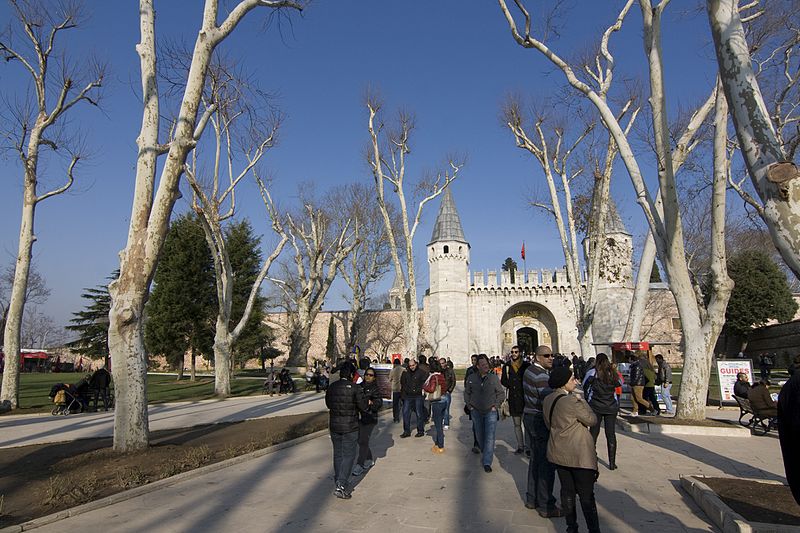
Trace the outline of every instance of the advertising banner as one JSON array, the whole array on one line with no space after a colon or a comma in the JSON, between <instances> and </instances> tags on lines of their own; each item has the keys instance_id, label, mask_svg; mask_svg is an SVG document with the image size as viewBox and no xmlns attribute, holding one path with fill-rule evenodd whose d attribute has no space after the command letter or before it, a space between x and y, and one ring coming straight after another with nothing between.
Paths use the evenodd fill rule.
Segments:
<instances>
[{"instance_id":1,"label":"advertising banner","mask_svg":"<svg viewBox=\"0 0 800 533\"><path fill-rule=\"evenodd\" d=\"M734 402L733 393L734 384L736 383L738 373L745 373L748 377L749 383L753 383L753 376L752 361L748 359L742 360L716 360L720 389L720 396L722 401Z\"/></svg>"}]
</instances>

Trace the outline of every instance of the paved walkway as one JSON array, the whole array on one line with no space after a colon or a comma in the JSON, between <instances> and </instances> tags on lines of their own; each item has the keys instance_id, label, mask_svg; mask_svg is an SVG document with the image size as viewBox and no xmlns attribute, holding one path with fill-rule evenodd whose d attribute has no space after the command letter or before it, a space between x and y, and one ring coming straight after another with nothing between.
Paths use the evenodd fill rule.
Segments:
<instances>
[{"instance_id":1,"label":"paved walkway","mask_svg":"<svg viewBox=\"0 0 800 533\"><path fill-rule=\"evenodd\" d=\"M510 419L499 424L494 472L484 474L478 456L471 453L472 434L467 417L463 413L460 393L455 395L452 410L454 419L446 436L446 455L431 454L431 437L398 439L402 428L383 416L372 442L378 464L357 483L351 500L341 501L332 496L331 441L325 436L289 448L167 487L135 498L43 527L40 532L79 530L83 532L127 531L233 531L330 532L373 531L382 533L403 532L552 532L565 530L564 519L547 520L522 505L527 473L527 459L513 454L513 428ZM655 531L659 533L716 531L704 514L679 487L678 474L750 477L785 481L777 439L770 437L729 438L688 436L681 437L619 433L618 471L605 469L605 445L600 445L601 470L596 492L603 532Z\"/></svg>"},{"instance_id":2,"label":"paved walkway","mask_svg":"<svg viewBox=\"0 0 800 533\"><path fill-rule=\"evenodd\" d=\"M221 422L230 422L278 415L291 415L325 410L324 395L311 392L277 396L254 396L231 398L224 400L210 400L150 405L149 410L149 426L151 431L186 427ZM0 417L0 448L42 443L67 441L79 439L113 436L113 412L108 412L74 414L67 416L55 416L47 414L9 416Z\"/></svg>"}]
</instances>

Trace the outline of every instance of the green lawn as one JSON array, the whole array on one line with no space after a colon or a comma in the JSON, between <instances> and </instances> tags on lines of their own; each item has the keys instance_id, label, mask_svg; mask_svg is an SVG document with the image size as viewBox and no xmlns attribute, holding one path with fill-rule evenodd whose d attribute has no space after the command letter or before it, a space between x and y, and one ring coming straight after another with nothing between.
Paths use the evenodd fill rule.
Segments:
<instances>
[{"instance_id":1,"label":"green lawn","mask_svg":"<svg viewBox=\"0 0 800 533\"><path fill-rule=\"evenodd\" d=\"M715 370L714 370L709 381L709 399L708 403L711 405L717 405L719 401L720 395L719 381ZM788 379L788 374L784 371L773 371L770 380L772 384L770 387L770 392L780 392L780 388L776 383ZM682 368L673 368L673 386L671 390L671 395L675 397L679 396L682 373ZM755 380L760 379L757 369L755 374Z\"/></svg>"},{"instance_id":2,"label":"green lawn","mask_svg":"<svg viewBox=\"0 0 800 533\"><path fill-rule=\"evenodd\" d=\"M214 381L213 377L207 376L197 377L197 381L192 382L186 377L178 382L175 375L164 375L148 374L147 394L149 403L159 403L179 401L200 400L213 398ZM48 395L53 384L62 382L69 383L76 383L82 375L78 373L25 373L21 375L20 392L20 408L13 413L19 414L51 411L52 403ZM233 396L247 396L261 393L263 381L259 379L233 379L231 386Z\"/></svg>"}]
</instances>

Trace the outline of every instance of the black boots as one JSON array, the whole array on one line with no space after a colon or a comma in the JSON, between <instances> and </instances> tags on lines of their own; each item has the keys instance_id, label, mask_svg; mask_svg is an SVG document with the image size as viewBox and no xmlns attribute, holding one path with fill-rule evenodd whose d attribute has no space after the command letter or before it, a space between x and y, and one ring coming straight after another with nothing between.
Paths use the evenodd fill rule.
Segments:
<instances>
[{"instance_id":1,"label":"black boots","mask_svg":"<svg viewBox=\"0 0 800 533\"><path fill-rule=\"evenodd\" d=\"M611 470L618 469L615 461L617 444L616 442L608 442L607 445L608 452L609 468Z\"/></svg>"}]
</instances>

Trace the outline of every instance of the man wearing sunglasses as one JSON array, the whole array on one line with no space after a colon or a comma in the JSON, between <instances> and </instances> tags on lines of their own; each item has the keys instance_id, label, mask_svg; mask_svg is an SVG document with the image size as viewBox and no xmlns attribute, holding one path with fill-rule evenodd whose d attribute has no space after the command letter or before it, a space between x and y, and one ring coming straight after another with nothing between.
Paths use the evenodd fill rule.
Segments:
<instances>
[{"instance_id":1,"label":"man wearing sunglasses","mask_svg":"<svg viewBox=\"0 0 800 533\"><path fill-rule=\"evenodd\" d=\"M543 407L544 399L553 392L548 383L550 372L553 366L553 351L548 345L540 345L536 349L532 364L526 370L523 376L523 386L525 401L523 420L527 442L532 454L529 463L525 506L530 509L536 509L541 516L547 518L564 516L561 509L557 507L553 491L556 468L547 458L547 445L549 438L549 430L544 422Z\"/></svg>"}]
</instances>

